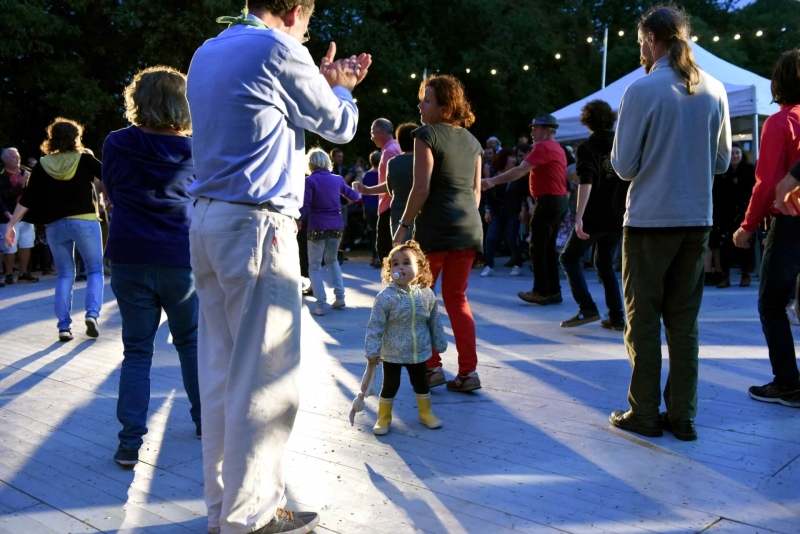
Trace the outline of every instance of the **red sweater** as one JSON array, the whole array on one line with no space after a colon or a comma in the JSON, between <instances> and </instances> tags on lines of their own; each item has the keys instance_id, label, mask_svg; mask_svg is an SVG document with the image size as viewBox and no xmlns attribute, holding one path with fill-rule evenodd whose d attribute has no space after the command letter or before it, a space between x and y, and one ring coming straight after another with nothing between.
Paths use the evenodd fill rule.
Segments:
<instances>
[{"instance_id":1,"label":"red sweater","mask_svg":"<svg viewBox=\"0 0 800 534\"><path fill-rule=\"evenodd\" d=\"M787 174L793 164L800 159L800 105L788 106L782 105L781 110L768 118L764 124L761 139L761 150L756 169L756 182L746 215L741 227L746 231L751 233L755 232L758 226L768 213L780 213L772 208L775 198L775 189L780 180Z\"/></svg>"}]
</instances>

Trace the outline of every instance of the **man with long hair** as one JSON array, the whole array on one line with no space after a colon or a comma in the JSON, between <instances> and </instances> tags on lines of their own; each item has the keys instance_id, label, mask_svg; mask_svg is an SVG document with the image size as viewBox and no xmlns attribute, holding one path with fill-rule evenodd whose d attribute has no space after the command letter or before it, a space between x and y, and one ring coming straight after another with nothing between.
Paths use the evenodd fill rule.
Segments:
<instances>
[{"instance_id":1,"label":"man with long hair","mask_svg":"<svg viewBox=\"0 0 800 534\"><path fill-rule=\"evenodd\" d=\"M320 520L314 512L297 513L284 510L285 486L282 461L299 406L298 379L300 364L300 279L295 220L303 203L305 160L304 129L335 143L348 143L355 135L359 115L351 91L364 77L372 60L366 53L334 62L334 42L317 68L304 44L315 0L247 0L248 15L220 18L231 26L218 37L206 41L194 54L188 75L187 92L193 127L193 149L196 179L189 192L197 198L190 231L191 262L200 308L198 331L198 369L202 411L203 463L209 532L225 534L308 533Z\"/></svg>"},{"instance_id":2,"label":"man with long hair","mask_svg":"<svg viewBox=\"0 0 800 534\"><path fill-rule=\"evenodd\" d=\"M615 427L656 438L666 429L682 440L697 439L694 421L697 410L698 358L698 317L703 291L703 260L712 224L712 187L714 174L725 172L729 164L731 149L730 123L727 98L723 84L701 70L693 60L688 15L673 7L656 7L643 14L639 24L642 63L648 75L630 84L622 99L611 160L613 167L622 179L631 181L623 232L623 279L625 308L628 322L624 337L633 372L628 393L629 410L612 412L610 421ZM666 412L659 414L661 369L661 322L663 318L670 360L670 371L664 391Z\"/></svg>"}]
</instances>

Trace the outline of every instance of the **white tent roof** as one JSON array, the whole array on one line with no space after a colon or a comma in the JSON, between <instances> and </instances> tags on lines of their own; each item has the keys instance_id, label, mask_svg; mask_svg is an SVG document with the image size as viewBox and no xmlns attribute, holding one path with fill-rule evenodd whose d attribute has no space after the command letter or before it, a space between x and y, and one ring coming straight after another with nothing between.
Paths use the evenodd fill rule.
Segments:
<instances>
[{"instance_id":1,"label":"white tent roof","mask_svg":"<svg viewBox=\"0 0 800 534\"><path fill-rule=\"evenodd\" d=\"M715 56L695 43L691 43L696 61L701 68L723 83L727 92L731 117L750 116L757 114L763 116L771 115L779 110L779 105L771 103L772 97L769 80L725 61ZM588 138L590 133L579 121L582 107L591 100L599 99L608 102L614 111L617 112L624 92L631 83L645 75L644 69L640 67L601 90L553 113L559 122L557 141L568 141Z\"/></svg>"}]
</instances>

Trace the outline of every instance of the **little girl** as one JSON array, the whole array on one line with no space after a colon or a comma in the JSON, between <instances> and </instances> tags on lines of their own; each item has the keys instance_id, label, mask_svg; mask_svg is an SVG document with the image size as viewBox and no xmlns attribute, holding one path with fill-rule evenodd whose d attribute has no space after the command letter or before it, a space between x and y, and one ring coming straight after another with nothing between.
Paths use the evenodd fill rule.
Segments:
<instances>
[{"instance_id":1,"label":"little girl","mask_svg":"<svg viewBox=\"0 0 800 534\"><path fill-rule=\"evenodd\" d=\"M389 432L393 402L400 385L401 370L405 366L416 395L420 422L429 428L439 428L442 423L431 411L431 397L427 381L425 361L431 357L431 348L443 353L447 346L439 315L437 298L430 288L433 280L429 264L418 243L414 241L394 247L384 262L382 270L382 279L386 287L377 295L367 327L365 346L367 360L378 359L383 360L383 383L379 400L378 418L372 432L377 435L384 435Z\"/></svg>"}]
</instances>

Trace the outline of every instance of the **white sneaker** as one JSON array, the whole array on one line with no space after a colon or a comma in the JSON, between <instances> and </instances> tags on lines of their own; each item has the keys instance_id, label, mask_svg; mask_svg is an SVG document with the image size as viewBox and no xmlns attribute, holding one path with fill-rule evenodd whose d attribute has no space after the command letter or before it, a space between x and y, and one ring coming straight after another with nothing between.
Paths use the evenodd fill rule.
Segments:
<instances>
[{"instance_id":1,"label":"white sneaker","mask_svg":"<svg viewBox=\"0 0 800 534\"><path fill-rule=\"evenodd\" d=\"M488 266L486 266L479 276L484 277L488 277L493 275L493 273L494 269Z\"/></svg>"},{"instance_id":2,"label":"white sneaker","mask_svg":"<svg viewBox=\"0 0 800 534\"><path fill-rule=\"evenodd\" d=\"M510 272L510 276L514 277L521 276L522 272L522 270L520 266L514 266Z\"/></svg>"}]
</instances>

